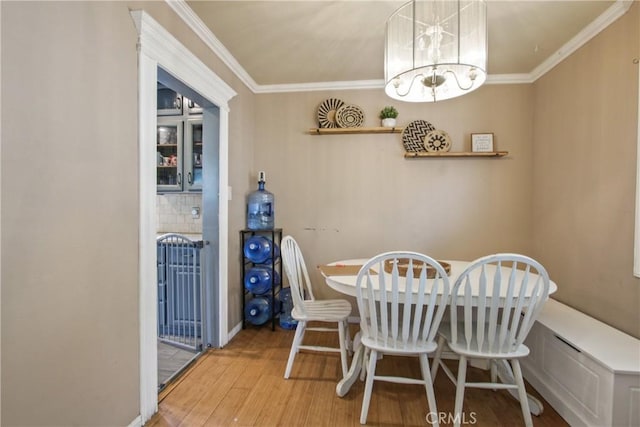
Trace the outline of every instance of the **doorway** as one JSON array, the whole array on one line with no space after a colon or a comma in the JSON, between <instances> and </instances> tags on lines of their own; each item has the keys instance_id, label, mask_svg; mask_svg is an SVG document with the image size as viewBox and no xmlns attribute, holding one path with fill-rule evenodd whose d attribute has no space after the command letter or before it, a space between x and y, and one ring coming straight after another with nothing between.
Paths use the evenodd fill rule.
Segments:
<instances>
[{"instance_id":1,"label":"doorway","mask_svg":"<svg viewBox=\"0 0 640 427\"><path fill-rule=\"evenodd\" d=\"M208 332L213 346L220 347L228 342L227 302L228 298L227 282L228 246L228 167L229 101L237 93L143 10L133 10L131 15L138 34L138 111L139 129L138 133L139 159L139 280L140 356L140 425L144 424L157 410L157 299L156 242L155 215L157 112L157 94L158 68L166 70L180 82L186 84L216 108L205 109L203 113L211 117L207 126L212 126L210 132L217 132L219 146L209 148L218 151L218 176L213 170L205 171L203 181L217 183L218 191L215 195L212 191L203 193L203 198L212 198L218 217L218 222L207 219L207 211L203 211L203 240L218 242L215 250L211 244L205 246L205 254L216 261L207 264L204 275L213 277L216 284L213 295L205 295L207 303L215 306L219 321L213 331Z\"/></svg>"},{"instance_id":2,"label":"doorway","mask_svg":"<svg viewBox=\"0 0 640 427\"><path fill-rule=\"evenodd\" d=\"M207 227L206 240L204 227L207 222L219 223L217 197L206 197L209 192L217 195L219 191L218 180L203 180L204 176L219 176L219 108L159 66L157 72L157 148L156 203L157 232L158 306L158 392L180 375L206 349L218 345L217 327L219 314L214 301L209 302L206 295L215 300L218 286L215 275L204 275L206 270L219 270L216 253L218 246L218 227Z\"/></svg>"}]
</instances>

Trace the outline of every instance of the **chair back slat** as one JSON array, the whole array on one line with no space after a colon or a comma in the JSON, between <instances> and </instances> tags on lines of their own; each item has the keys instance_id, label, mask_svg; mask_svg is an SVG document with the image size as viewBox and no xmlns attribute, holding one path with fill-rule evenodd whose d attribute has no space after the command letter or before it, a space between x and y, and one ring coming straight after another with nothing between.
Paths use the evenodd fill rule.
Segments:
<instances>
[{"instance_id":1,"label":"chair back slat","mask_svg":"<svg viewBox=\"0 0 640 427\"><path fill-rule=\"evenodd\" d=\"M399 312L399 295L398 278L398 274L393 274L392 273L391 282L392 295L391 306L391 326L389 336L384 338L389 338L394 339L398 336ZM386 307L380 306L380 311L387 312ZM380 292L382 292L384 288L380 287ZM397 266L393 266L395 267L397 273Z\"/></svg>"},{"instance_id":2,"label":"chair back slat","mask_svg":"<svg viewBox=\"0 0 640 427\"><path fill-rule=\"evenodd\" d=\"M471 263L457 279L453 286L450 310L452 342L465 347L469 351L499 354L513 352L522 344L548 296L549 286L549 278L546 269L536 261L526 256L517 254L496 254L477 259ZM459 305L463 305L463 331L458 326L457 309ZM475 317L473 313L474 301L471 296L475 288L477 297Z\"/></svg>"},{"instance_id":3,"label":"chair back slat","mask_svg":"<svg viewBox=\"0 0 640 427\"><path fill-rule=\"evenodd\" d=\"M501 265L498 261L497 266L499 269L493 278L492 285L493 286L491 296L491 306L489 316L489 325L498 325L498 318L500 314L500 295L502 282ZM489 348L493 348L496 342L498 341L496 337L497 333L495 326L488 326L489 343L490 342ZM481 267L486 275L486 265Z\"/></svg>"},{"instance_id":4,"label":"chair back slat","mask_svg":"<svg viewBox=\"0 0 640 427\"><path fill-rule=\"evenodd\" d=\"M431 305L431 301L426 299L433 297L437 297L437 295L431 294L427 295L426 286L427 282L426 278L427 272L426 264L424 264L420 270L418 286L416 306L427 306L426 314L420 310L415 312L415 320L412 326L410 341L412 345L416 345L421 340L432 340L429 337L429 332L426 328L422 328L422 325L432 323L433 311L434 306ZM405 304L410 304L409 300L405 298ZM410 298L409 294L405 292L405 297ZM405 310L406 318L410 313Z\"/></svg>"},{"instance_id":5,"label":"chair back slat","mask_svg":"<svg viewBox=\"0 0 640 427\"><path fill-rule=\"evenodd\" d=\"M373 320L376 324L378 321L378 314L375 305L375 291L373 287L373 282L370 274L368 271L366 279L369 286L367 288L367 300L369 303L366 312ZM377 338L379 330L375 329L371 331ZM387 336L388 332L386 329L381 333L385 336ZM383 316L387 315L383 312Z\"/></svg>"},{"instance_id":6,"label":"chair back slat","mask_svg":"<svg viewBox=\"0 0 640 427\"><path fill-rule=\"evenodd\" d=\"M314 300L313 290L306 265L302 253L298 244L292 236L286 236L282 239L281 246L281 255L284 268L291 289L291 293L294 305L297 311L302 315L307 315L304 303L305 300Z\"/></svg>"},{"instance_id":7,"label":"chair back slat","mask_svg":"<svg viewBox=\"0 0 640 427\"><path fill-rule=\"evenodd\" d=\"M413 252L401 252L397 251L380 254L370 259L361 269L358 275L356 285L356 295L361 318L361 331L364 337L375 340L381 345L401 350L416 348L428 341L433 341L447 305L450 287L448 278L444 269L436 260L425 255ZM401 275L399 265L401 261L405 264L408 259L406 274ZM428 269L433 269L436 275L433 279L428 278ZM390 274L385 271L385 261L391 264ZM414 274L414 265L418 267Z\"/></svg>"},{"instance_id":8,"label":"chair back slat","mask_svg":"<svg viewBox=\"0 0 640 427\"><path fill-rule=\"evenodd\" d=\"M499 328L498 342L497 340L492 347L488 347L493 351L501 352L510 350L507 348L503 348L504 345L508 345L507 335L509 331L509 327L514 313L513 309L514 305L513 296L515 285L515 277L517 270L517 263L515 262L511 265L508 277L508 283L506 289L506 295L503 299L503 304L501 312L500 323L488 327L492 329ZM500 279L502 279L502 272L503 268L510 268L499 261L497 264L496 276L500 275ZM525 286L521 286L521 291L524 291ZM526 283L526 274L523 282Z\"/></svg>"}]
</instances>

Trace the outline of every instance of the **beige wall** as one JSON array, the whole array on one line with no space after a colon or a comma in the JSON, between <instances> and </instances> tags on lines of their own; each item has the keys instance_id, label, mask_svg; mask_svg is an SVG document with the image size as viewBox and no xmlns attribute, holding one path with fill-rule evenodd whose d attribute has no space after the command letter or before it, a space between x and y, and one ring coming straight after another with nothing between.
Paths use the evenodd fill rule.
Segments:
<instances>
[{"instance_id":1,"label":"beige wall","mask_svg":"<svg viewBox=\"0 0 640 427\"><path fill-rule=\"evenodd\" d=\"M319 264L350 257L369 257L385 250L413 250L425 252L441 259L469 259L497 251L529 252L530 246L531 202L531 145L533 112L531 101L533 94L531 85L490 85L464 97L435 104L416 104L393 102L380 90L258 95L257 106L254 169L267 171L267 187L276 195L276 224L299 241L322 295L334 295L321 279L314 267ZM509 156L501 159L483 158L404 159L401 134L312 136L305 132L317 125L316 114L318 104L330 96L364 108L366 126L379 126L377 114L384 105L393 104L399 109L398 123L403 126L415 119L424 119L451 135L454 151L469 151L471 132L493 132L498 149L509 151Z\"/></svg>"},{"instance_id":2,"label":"beige wall","mask_svg":"<svg viewBox=\"0 0 640 427\"><path fill-rule=\"evenodd\" d=\"M535 83L534 119L533 253L546 265L559 287L556 298L636 337L640 337L640 279L633 277L633 251L638 104L638 66L631 61L640 56L640 6L636 2L627 13L593 40Z\"/></svg>"},{"instance_id":3,"label":"beige wall","mask_svg":"<svg viewBox=\"0 0 640 427\"><path fill-rule=\"evenodd\" d=\"M2 312L2 425L80 425L127 426L139 413L138 226L137 68L136 31L128 9L145 9L239 93L230 103L232 110L230 136L230 183L240 196L230 202L231 226L230 245L238 247L236 232L244 222L242 194L248 190L253 138L253 96L185 25L164 2L2 2L2 126ZM236 256L231 261L238 281Z\"/></svg>"},{"instance_id":4,"label":"beige wall","mask_svg":"<svg viewBox=\"0 0 640 427\"><path fill-rule=\"evenodd\" d=\"M137 261L137 206L136 33L125 6L106 3L55 4L2 2L2 266L2 403L3 425L59 425L128 424L139 411Z\"/></svg>"}]
</instances>

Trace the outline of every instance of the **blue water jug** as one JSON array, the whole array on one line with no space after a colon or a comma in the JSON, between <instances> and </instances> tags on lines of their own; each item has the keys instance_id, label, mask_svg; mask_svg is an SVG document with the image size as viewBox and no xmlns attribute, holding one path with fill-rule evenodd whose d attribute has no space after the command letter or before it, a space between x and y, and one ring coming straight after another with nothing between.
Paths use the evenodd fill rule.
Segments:
<instances>
[{"instance_id":1,"label":"blue water jug","mask_svg":"<svg viewBox=\"0 0 640 427\"><path fill-rule=\"evenodd\" d=\"M282 305L282 309L279 322L282 328L291 330L296 328L298 322L292 317L291 313L293 309L293 302L291 293L291 289L288 287L282 289L280 293L280 300Z\"/></svg>"},{"instance_id":2,"label":"blue water jug","mask_svg":"<svg viewBox=\"0 0 640 427\"><path fill-rule=\"evenodd\" d=\"M271 263L272 248L275 259L279 256L280 252L278 245L276 244L269 238L264 236L252 236L245 242L243 250L245 257L255 264Z\"/></svg>"},{"instance_id":3,"label":"blue water jug","mask_svg":"<svg viewBox=\"0 0 640 427\"><path fill-rule=\"evenodd\" d=\"M261 325L267 322L271 317L271 308L270 299L265 297L256 297L247 302L245 309L245 319L254 325Z\"/></svg>"},{"instance_id":4,"label":"blue water jug","mask_svg":"<svg viewBox=\"0 0 640 427\"><path fill-rule=\"evenodd\" d=\"M263 265L257 265L248 270L245 275L244 285L246 290L254 294L259 295L264 294L271 291L272 286L280 283L280 276L278 272L273 270L271 266Z\"/></svg>"},{"instance_id":5,"label":"blue water jug","mask_svg":"<svg viewBox=\"0 0 640 427\"><path fill-rule=\"evenodd\" d=\"M265 189L265 172L260 170L259 175L258 189L249 194L247 201L247 228L251 230L270 230L274 229L275 219L275 202L274 195Z\"/></svg>"}]
</instances>

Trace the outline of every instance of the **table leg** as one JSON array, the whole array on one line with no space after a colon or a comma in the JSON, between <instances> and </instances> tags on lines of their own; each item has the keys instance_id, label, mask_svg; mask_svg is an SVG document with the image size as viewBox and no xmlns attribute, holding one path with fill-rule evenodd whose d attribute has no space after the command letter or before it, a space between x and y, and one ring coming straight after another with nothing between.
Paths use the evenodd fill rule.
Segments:
<instances>
[{"instance_id":1,"label":"table leg","mask_svg":"<svg viewBox=\"0 0 640 427\"><path fill-rule=\"evenodd\" d=\"M353 343L354 352L351 364L346 376L336 385L336 392L337 396L342 397L346 395L357 379L361 370L363 361L365 348L360 342L360 333L358 332L354 338Z\"/></svg>"},{"instance_id":2,"label":"table leg","mask_svg":"<svg viewBox=\"0 0 640 427\"><path fill-rule=\"evenodd\" d=\"M504 383L514 384L515 380L511 368L506 360L496 360L498 378ZM533 396L527 393L528 398L528 402L530 411L533 415L538 416L542 414L544 409L542 402ZM513 389L506 389L515 399L519 400L517 390Z\"/></svg>"}]
</instances>

